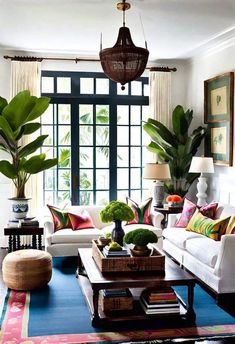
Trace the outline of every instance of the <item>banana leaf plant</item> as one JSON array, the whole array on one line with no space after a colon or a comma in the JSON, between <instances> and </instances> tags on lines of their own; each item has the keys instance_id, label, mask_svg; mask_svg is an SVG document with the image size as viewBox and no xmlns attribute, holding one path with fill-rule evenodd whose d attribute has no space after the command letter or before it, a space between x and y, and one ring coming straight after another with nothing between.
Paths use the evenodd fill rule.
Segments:
<instances>
[{"instance_id":1,"label":"banana leaf plant","mask_svg":"<svg viewBox=\"0 0 235 344\"><path fill-rule=\"evenodd\" d=\"M159 161L168 163L170 168L171 176L171 181L165 183L165 191L169 194L176 194L184 198L189 188L193 182L200 174L189 173L189 170L192 158L196 153L202 141L206 134L206 128L201 126L193 130L191 134L189 134L189 128L193 118L193 110L187 110L186 113L181 105L177 105L172 114L172 131L158 121L150 118L143 124L143 128L150 137L152 141L147 147L148 150L157 154Z\"/></svg>"},{"instance_id":2,"label":"banana leaf plant","mask_svg":"<svg viewBox=\"0 0 235 344\"><path fill-rule=\"evenodd\" d=\"M24 145L21 140L27 135L31 134L38 130L41 126L40 121L35 122L45 111L49 105L50 98L44 97L39 97L31 96L29 91L26 90L19 93L8 103L6 99L0 97L0 149L7 153L9 156L9 160L0 160L0 171L3 175L12 180L16 188L16 198L25 198L25 185L32 174L36 174L52 167L58 163L57 159L46 159L46 154L41 154L33 155L43 144L48 135L41 135L29 143Z\"/></svg>"}]
</instances>

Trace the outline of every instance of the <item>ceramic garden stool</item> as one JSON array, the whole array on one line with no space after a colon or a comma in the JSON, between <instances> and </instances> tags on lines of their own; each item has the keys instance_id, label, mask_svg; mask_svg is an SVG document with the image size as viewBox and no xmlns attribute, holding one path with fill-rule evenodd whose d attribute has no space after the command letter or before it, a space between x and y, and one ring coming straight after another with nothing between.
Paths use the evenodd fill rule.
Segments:
<instances>
[{"instance_id":1,"label":"ceramic garden stool","mask_svg":"<svg viewBox=\"0 0 235 344\"><path fill-rule=\"evenodd\" d=\"M45 285L50 281L52 273L52 258L50 254L44 251L32 249L25 249L12 252L6 255L3 261L2 266L3 280L7 287L11 289L18 290L30 290L41 287Z\"/></svg>"}]
</instances>

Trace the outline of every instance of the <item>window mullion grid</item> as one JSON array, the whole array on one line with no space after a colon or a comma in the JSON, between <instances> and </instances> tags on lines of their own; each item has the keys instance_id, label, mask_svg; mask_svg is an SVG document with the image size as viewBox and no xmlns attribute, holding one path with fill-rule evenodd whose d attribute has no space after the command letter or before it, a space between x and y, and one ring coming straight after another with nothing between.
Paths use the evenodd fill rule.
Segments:
<instances>
[{"instance_id":1,"label":"window mullion grid","mask_svg":"<svg viewBox=\"0 0 235 344\"><path fill-rule=\"evenodd\" d=\"M140 142L140 188L141 200L143 197L143 177L142 179L143 171L143 143L142 126L143 110L143 106L140 106L140 135L141 133ZM144 83L142 83L142 95L143 93L144 87Z\"/></svg>"},{"instance_id":2,"label":"window mullion grid","mask_svg":"<svg viewBox=\"0 0 235 344\"><path fill-rule=\"evenodd\" d=\"M128 179L129 177L128 184L128 196L131 197L131 105L129 105L129 114L128 112L129 120L129 141L128 150L129 154L127 155L129 155L128 168ZM130 91L130 83L129 85L129 93Z\"/></svg>"},{"instance_id":3,"label":"window mullion grid","mask_svg":"<svg viewBox=\"0 0 235 344\"><path fill-rule=\"evenodd\" d=\"M55 104L56 111L55 112L55 117L56 125L55 129L56 141L56 155L58 158L59 160L59 139L58 141L59 135L58 136L59 132L58 117L58 104ZM57 201L59 198L59 193L58 195L59 189L59 165L57 165L56 174L56 183L57 197Z\"/></svg>"},{"instance_id":4,"label":"window mullion grid","mask_svg":"<svg viewBox=\"0 0 235 344\"><path fill-rule=\"evenodd\" d=\"M93 195L93 203L96 204L96 104L93 104L93 191L92 189Z\"/></svg>"}]
</instances>

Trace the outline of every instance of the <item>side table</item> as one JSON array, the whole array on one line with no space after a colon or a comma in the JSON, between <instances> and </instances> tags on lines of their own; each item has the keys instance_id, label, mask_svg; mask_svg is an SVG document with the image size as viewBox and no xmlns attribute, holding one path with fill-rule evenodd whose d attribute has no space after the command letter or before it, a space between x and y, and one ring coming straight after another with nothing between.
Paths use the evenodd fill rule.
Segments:
<instances>
[{"instance_id":1,"label":"side table","mask_svg":"<svg viewBox=\"0 0 235 344\"><path fill-rule=\"evenodd\" d=\"M9 236L8 243L8 252L11 252L17 250L28 248L30 248L42 250L42 236L44 231L44 227L33 227L29 226L31 227L8 227L4 228L4 234L5 236ZM25 247L25 245L21 245L20 242L20 236L22 236L23 235L32 235L32 245Z\"/></svg>"},{"instance_id":2,"label":"side table","mask_svg":"<svg viewBox=\"0 0 235 344\"><path fill-rule=\"evenodd\" d=\"M182 206L180 207L168 207L170 206L162 208L154 207L154 210L163 214L164 216L164 220L163 218L161 225L162 223L162 228L164 229L167 225L168 219L168 215L170 214L174 214L181 213L183 208Z\"/></svg>"}]
</instances>

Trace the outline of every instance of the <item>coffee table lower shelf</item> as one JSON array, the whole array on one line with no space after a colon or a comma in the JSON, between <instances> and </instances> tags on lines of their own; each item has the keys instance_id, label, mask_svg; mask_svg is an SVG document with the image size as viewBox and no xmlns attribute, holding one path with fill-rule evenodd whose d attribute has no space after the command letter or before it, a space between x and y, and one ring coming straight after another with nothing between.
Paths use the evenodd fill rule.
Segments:
<instances>
[{"instance_id":1,"label":"coffee table lower shelf","mask_svg":"<svg viewBox=\"0 0 235 344\"><path fill-rule=\"evenodd\" d=\"M132 310L126 311L115 311L108 313L104 313L100 307L98 307L98 314L95 314L94 305L94 294L88 279L87 277L78 274L78 279L83 293L87 302L91 318L92 326L97 327L110 323L117 322L131 321L140 320L150 320L154 318L172 317L184 317L190 319L194 322L195 320L195 314L192 314L191 319L189 316L187 307L181 298L177 295L180 302L180 313L176 314L169 313L163 314L155 314L149 315L145 313L140 304L138 300L138 297L140 293L138 288L137 291L137 297L135 294L135 289L130 289L134 297L134 306Z\"/></svg>"}]
</instances>

